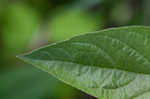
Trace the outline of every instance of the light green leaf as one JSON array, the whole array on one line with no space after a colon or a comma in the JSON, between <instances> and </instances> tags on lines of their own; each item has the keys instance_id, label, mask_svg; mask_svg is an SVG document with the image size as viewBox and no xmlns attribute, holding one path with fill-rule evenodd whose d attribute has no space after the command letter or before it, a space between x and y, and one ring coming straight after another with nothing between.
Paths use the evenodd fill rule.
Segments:
<instances>
[{"instance_id":1,"label":"light green leaf","mask_svg":"<svg viewBox=\"0 0 150 99\"><path fill-rule=\"evenodd\" d=\"M142 26L133 26L129 27L114 28L87 34L74 37L68 40L61 42L45 47L36 50L31 53L19 56L23 60L30 63L47 72L64 82L83 91L100 99L142 99L150 97L149 90L150 92L150 28Z\"/></svg>"}]
</instances>

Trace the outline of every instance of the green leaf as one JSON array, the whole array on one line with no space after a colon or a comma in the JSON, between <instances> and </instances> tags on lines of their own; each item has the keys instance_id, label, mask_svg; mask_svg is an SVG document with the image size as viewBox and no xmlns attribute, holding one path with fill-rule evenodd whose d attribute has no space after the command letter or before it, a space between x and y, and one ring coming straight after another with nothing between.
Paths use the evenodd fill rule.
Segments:
<instances>
[{"instance_id":1,"label":"green leaf","mask_svg":"<svg viewBox=\"0 0 150 99\"><path fill-rule=\"evenodd\" d=\"M150 96L150 28L142 26L132 26L130 27L126 27L114 28L87 34L74 37L68 40L61 42L45 47L39 49L27 54L19 56L23 60L34 65L39 68L51 74L60 80L87 93L96 97L100 99L148 99Z\"/></svg>"}]
</instances>

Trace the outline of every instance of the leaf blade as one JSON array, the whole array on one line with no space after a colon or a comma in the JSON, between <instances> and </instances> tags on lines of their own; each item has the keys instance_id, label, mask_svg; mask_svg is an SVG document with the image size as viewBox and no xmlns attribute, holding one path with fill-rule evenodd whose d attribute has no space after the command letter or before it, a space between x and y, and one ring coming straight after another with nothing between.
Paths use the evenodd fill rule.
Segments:
<instances>
[{"instance_id":1,"label":"leaf blade","mask_svg":"<svg viewBox=\"0 0 150 99\"><path fill-rule=\"evenodd\" d=\"M92 95L98 97L102 97L105 99L131 99L137 97L143 92L145 93L150 90L150 75L149 77L150 71L150 54L148 50L150 50L150 27L131 26L133 27L125 27L105 30L103 31L99 31L95 33L91 33L74 37L68 40L45 47L37 50L29 54L24 55L20 57L22 59L26 61L51 74L57 78L68 84ZM143 84L143 80L146 81Z\"/></svg>"}]
</instances>

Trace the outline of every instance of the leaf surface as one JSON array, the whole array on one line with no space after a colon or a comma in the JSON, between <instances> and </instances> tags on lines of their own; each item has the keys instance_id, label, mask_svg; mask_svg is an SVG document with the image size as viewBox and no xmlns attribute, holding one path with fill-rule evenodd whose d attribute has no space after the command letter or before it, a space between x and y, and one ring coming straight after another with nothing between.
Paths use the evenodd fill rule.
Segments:
<instances>
[{"instance_id":1,"label":"leaf surface","mask_svg":"<svg viewBox=\"0 0 150 99\"><path fill-rule=\"evenodd\" d=\"M148 99L150 96L150 28L142 26L132 26L128 27L124 27L108 29L102 31L98 31L94 33L89 33L82 35L76 36L68 40L47 46L33 51L33 52L19 56L23 60L34 65L39 68L51 74L60 80L70 85L83 91L100 99Z\"/></svg>"}]
</instances>

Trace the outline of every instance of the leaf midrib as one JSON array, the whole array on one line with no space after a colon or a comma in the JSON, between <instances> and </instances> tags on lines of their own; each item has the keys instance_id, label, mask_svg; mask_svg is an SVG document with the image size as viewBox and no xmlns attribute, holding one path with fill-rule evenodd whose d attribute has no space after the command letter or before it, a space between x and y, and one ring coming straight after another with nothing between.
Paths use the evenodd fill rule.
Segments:
<instances>
[{"instance_id":1,"label":"leaf midrib","mask_svg":"<svg viewBox=\"0 0 150 99\"><path fill-rule=\"evenodd\" d=\"M64 60L66 61L58 60L42 60L29 58L22 56L19 58L26 60L24 61L28 62L32 64L33 61L34 63L34 61L38 62L42 61L40 62L56 62L57 65L57 62L65 63L69 63L79 65L85 66L92 67L92 65L81 64L69 61ZM102 67L94 65L93 64L93 68L105 69L110 70L116 70L124 72L133 73L137 74L138 75L150 75L150 74L143 73L139 72L129 71L124 69L114 68ZM31 61L32 61L32 62L31 62Z\"/></svg>"}]
</instances>

